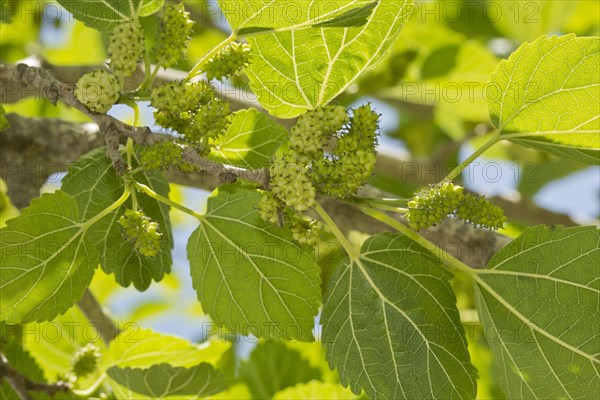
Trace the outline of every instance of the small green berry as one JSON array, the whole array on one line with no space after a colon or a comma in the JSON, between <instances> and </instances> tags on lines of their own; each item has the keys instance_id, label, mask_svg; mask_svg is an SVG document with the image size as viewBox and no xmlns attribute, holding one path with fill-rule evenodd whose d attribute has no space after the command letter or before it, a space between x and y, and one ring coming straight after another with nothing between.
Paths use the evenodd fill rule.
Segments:
<instances>
[{"instance_id":1,"label":"small green berry","mask_svg":"<svg viewBox=\"0 0 600 400\"><path fill-rule=\"evenodd\" d=\"M250 55L251 49L248 44L236 43L232 43L221 51L214 57L208 60L208 62L204 68L204 70L209 81L214 79L221 80L235 75L250 63Z\"/></svg>"},{"instance_id":2,"label":"small green berry","mask_svg":"<svg viewBox=\"0 0 600 400\"><path fill-rule=\"evenodd\" d=\"M215 98L214 92L211 86L204 82L199 82L191 83L182 81L165 84L153 88L150 95L151 99L151 105L157 109L154 114L155 118L157 124L181 132L189 128L195 114L201 106Z\"/></svg>"},{"instance_id":3,"label":"small green berry","mask_svg":"<svg viewBox=\"0 0 600 400\"><path fill-rule=\"evenodd\" d=\"M206 104L200 106L195 114L191 123L187 128L180 132L184 135L185 139L191 143L201 144L206 142L206 139L215 139L221 135L229 126L231 122L230 118L230 114L229 102L215 98Z\"/></svg>"},{"instance_id":4,"label":"small green berry","mask_svg":"<svg viewBox=\"0 0 600 400\"><path fill-rule=\"evenodd\" d=\"M456 212L457 217L476 226L491 229L501 229L508 220L503 211L502 208L492 203L483 197L468 193L465 196L464 200Z\"/></svg>"},{"instance_id":5,"label":"small green berry","mask_svg":"<svg viewBox=\"0 0 600 400\"><path fill-rule=\"evenodd\" d=\"M142 27L138 21L130 21L118 25L110 34L107 49L110 60L109 65L116 75L123 77L131 76L136 69L137 65L143 56L145 51L144 42L144 33Z\"/></svg>"},{"instance_id":6,"label":"small green berry","mask_svg":"<svg viewBox=\"0 0 600 400\"><path fill-rule=\"evenodd\" d=\"M156 143L150 146L145 146L140 149L140 164L144 169L155 170L165 170L173 166L178 166L181 162L181 147L175 143L167 140Z\"/></svg>"},{"instance_id":7,"label":"small green berry","mask_svg":"<svg viewBox=\"0 0 600 400\"><path fill-rule=\"evenodd\" d=\"M262 219L266 222L276 225L282 225L280 219L281 211L284 206L271 192L264 192L259 203L258 202L257 209Z\"/></svg>"},{"instance_id":8,"label":"small green berry","mask_svg":"<svg viewBox=\"0 0 600 400\"><path fill-rule=\"evenodd\" d=\"M83 104L93 112L101 113L105 113L116 103L119 98L120 88L119 82L116 76L104 70L96 70L82 76L77 82L75 92L75 97Z\"/></svg>"},{"instance_id":9,"label":"small green berry","mask_svg":"<svg viewBox=\"0 0 600 400\"><path fill-rule=\"evenodd\" d=\"M334 152L339 155L347 152L364 151L374 151L377 144L377 135L379 128L379 115L372 108L370 104L367 104L353 110L353 115L350 122L350 129L343 136L339 138Z\"/></svg>"},{"instance_id":10,"label":"small green berry","mask_svg":"<svg viewBox=\"0 0 600 400\"><path fill-rule=\"evenodd\" d=\"M98 362L101 355L98 347L93 344L87 344L87 345L78 350L75 354L72 363L72 372L75 377L80 378L84 377L95 371L98 365Z\"/></svg>"},{"instance_id":11,"label":"small green berry","mask_svg":"<svg viewBox=\"0 0 600 400\"><path fill-rule=\"evenodd\" d=\"M324 147L331 138L348 123L349 119L344 107L338 106L324 106L307 112L299 117L297 123L291 130L290 140L291 144L291 149L306 160L313 160L322 156Z\"/></svg>"},{"instance_id":12,"label":"small green berry","mask_svg":"<svg viewBox=\"0 0 600 400\"><path fill-rule=\"evenodd\" d=\"M316 192L315 188L309 179L307 166L301 162L299 157L294 151L288 151L280 157L276 158L272 164L270 170L270 185L272 194L286 205L298 212L304 212L315 205L316 201Z\"/></svg>"},{"instance_id":13,"label":"small green berry","mask_svg":"<svg viewBox=\"0 0 600 400\"><path fill-rule=\"evenodd\" d=\"M302 217L296 215L292 218L291 227L292 234L294 240L301 244L306 244L310 246L314 246L317 242L319 238L320 234L322 230L322 224L315 220L310 218Z\"/></svg>"},{"instance_id":14,"label":"small green berry","mask_svg":"<svg viewBox=\"0 0 600 400\"><path fill-rule=\"evenodd\" d=\"M194 22L189 17L189 13L185 11L183 3L177 4L169 4L165 5L160 21L157 38L155 46L155 53L160 65L166 68L175 65L183 57L192 34Z\"/></svg>"},{"instance_id":15,"label":"small green berry","mask_svg":"<svg viewBox=\"0 0 600 400\"><path fill-rule=\"evenodd\" d=\"M409 211L405 216L412 228L416 230L427 228L443 221L449 216L454 214L464 200L463 188L449 182L445 182L420 192L414 196L412 200L408 202Z\"/></svg>"},{"instance_id":16,"label":"small green berry","mask_svg":"<svg viewBox=\"0 0 600 400\"><path fill-rule=\"evenodd\" d=\"M128 208L118 221L123 229L124 236L129 240L137 251L142 255L146 257L155 257L160 250L160 243L162 235L159 231L158 223L154 222L141 211L134 211Z\"/></svg>"}]
</instances>

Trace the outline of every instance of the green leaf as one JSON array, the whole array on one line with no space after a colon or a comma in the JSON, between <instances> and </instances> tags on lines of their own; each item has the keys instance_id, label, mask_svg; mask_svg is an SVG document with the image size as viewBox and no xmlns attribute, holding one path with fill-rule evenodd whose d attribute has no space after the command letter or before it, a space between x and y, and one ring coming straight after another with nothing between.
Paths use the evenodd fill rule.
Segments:
<instances>
[{"instance_id":1,"label":"green leaf","mask_svg":"<svg viewBox=\"0 0 600 400\"><path fill-rule=\"evenodd\" d=\"M240 110L233 114L232 123L218 145L211 150L211 159L227 164L248 169L255 169L268 167L272 157L287 137L288 133L284 127L256 109Z\"/></svg>"},{"instance_id":2,"label":"green leaf","mask_svg":"<svg viewBox=\"0 0 600 400\"><path fill-rule=\"evenodd\" d=\"M500 379L509 398L545 399L550 398L587 399L600 397L600 355L598 348L600 337L600 326L598 322L598 306L600 302L600 280L598 270L600 255L600 230L595 227L576 227L570 228L537 226L529 229L490 259L488 270L478 270L475 276L477 285L476 297L480 318L498 366Z\"/></svg>"},{"instance_id":3,"label":"green leaf","mask_svg":"<svg viewBox=\"0 0 600 400\"><path fill-rule=\"evenodd\" d=\"M563 26L570 20L578 5L579 1L547 0L529 0L526 2L504 2L502 1L493 3L494 12L500 17L492 18L491 22L503 33L509 38L514 39L519 42L526 41L532 41L544 34L549 34L555 32L564 32ZM565 32L571 32L569 29Z\"/></svg>"},{"instance_id":4,"label":"green leaf","mask_svg":"<svg viewBox=\"0 0 600 400\"><path fill-rule=\"evenodd\" d=\"M190 368L200 363L207 363L218 366L225 357L227 352L231 350L231 343L224 341L207 342L202 344L194 344L184 339L175 336L158 333L148 329L141 329L134 323L126 330L122 332L110 343L107 360L105 366L108 368L112 366L139 368L148 368L155 364L167 363L175 367Z\"/></svg>"},{"instance_id":5,"label":"green leaf","mask_svg":"<svg viewBox=\"0 0 600 400\"><path fill-rule=\"evenodd\" d=\"M374 9L378 4L380 0L376 0L369 4L352 9L344 13L329 20L317 23L312 26L315 28L336 27L340 28L351 27L360 27L366 24Z\"/></svg>"},{"instance_id":6,"label":"green leaf","mask_svg":"<svg viewBox=\"0 0 600 400\"><path fill-rule=\"evenodd\" d=\"M100 254L100 262L105 272L109 274L114 273L115 278L120 285L126 287L133 283L137 290L143 291L148 288L152 281L160 281L170 270L172 261L171 254L173 243L170 220L168 212L169 207L142 193L137 194L138 205L150 218L159 223L162 236L160 253L155 257L149 258L140 255L129 241L124 240L118 220L125 210L132 207L131 199L118 209L99 221L90 228L88 235L96 245ZM62 190L72 195L78 203L83 219L88 220L115 202L123 192L124 188L123 180L117 176L111 162L106 156L106 148L99 148L81 157L69 170L63 181ZM161 195L168 197L168 182L160 175L141 171L134 176L137 181L148 186ZM135 160L133 167L137 166L137 160Z\"/></svg>"},{"instance_id":7,"label":"green leaf","mask_svg":"<svg viewBox=\"0 0 600 400\"><path fill-rule=\"evenodd\" d=\"M283 1L253 0L238 1L230 0L220 0L220 4L233 30L240 35L249 36L249 42L253 49L253 61L247 70L252 90L257 94L259 102L272 114L284 118L291 118L329 102L343 92L363 72L371 67L383 57L397 37L407 17L411 0L374 2L369 0L315 2L308 0ZM362 26L342 27L337 25L361 23L366 14L370 15ZM313 27L322 23L328 27ZM283 14L286 18L272 18Z\"/></svg>"},{"instance_id":8,"label":"green leaf","mask_svg":"<svg viewBox=\"0 0 600 400\"><path fill-rule=\"evenodd\" d=\"M240 368L240 379L248 385L252 394L255 399L271 399L275 393L292 386L302 383L321 378L321 371L314 367L312 367L307 359L303 358L299 352L290 348L286 344L279 342L261 342L253 351L247 361L243 362Z\"/></svg>"},{"instance_id":9,"label":"green leaf","mask_svg":"<svg viewBox=\"0 0 600 400\"><path fill-rule=\"evenodd\" d=\"M456 305L456 299L449 282L451 275L444 270L438 259L416 243L405 237L386 233L371 237L363 244L360 257L348 259L338 267L328 286L323 309L323 339L330 365L337 368L343 385L350 385L353 392L359 394L362 388L370 398L395 399L439 398L474 399L476 391L476 369L471 365L463 330Z\"/></svg>"},{"instance_id":10,"label":"green leaf","mask_svg":"<svg viewBox=\"0 0 600 400\"><path fill-rule=\"evenodd\" d=\"M338 384L315 381L311 381L311 382L294 386L283 390L277 393L273 396L273 400L296 400L317 399L340 400L353 400L359 398L350 391L342 387Z\"/></svg>"},{"instance_id":11,"label":"green leaf","mask_svg":"<svg viewBox=\"0 0 600 400\"><path fill-rule=\"evenodd\" d=\"M7 226L0 230L0 312L2 320L12 323L21 323L50 320L66 311L82 297L84 291L90 283L98 263L98 253L94 245L87 237L79 213L76 201L66 193L58 191L33 200L28 208L24 209L19 217L7 221Z\"/></svg>"},{"instance_id":12,"label":"green leaf","mask_svg":"<svg viewBox=\"0 0 600 400\"><path fill-rule=\"evenodd\" d=\"M164 5L165 0L142 0L141 3L139 14L139 16L143 17L151 15L159 11Z\"/></svg>"},{"instance_id":13,"label":"green leaf","mask_svg":"<svg viewBox=\"0 0 600 400\"><path fill-rule=\"evenodd\" d=\"M530 44L524 44L506 60L502 61L493 76L487 95L492 120L504 138L516 143L552 153L559 156L591 164L600 164L600 113L598 105L600 101L600 75L597 73L600 67L600 43L597 38L567 35L560 37L542 37Z\"/></svg>"},{"instance_id":14,"label":"green leaf","mask_svg":"<svg viewBox=\"0 0 600 400\"><path fill-rule=\"evenodd\" d=\"M264 222L255 207L262 197L256 190L239 185L224 185L215 191L208 200L207 211L198 228L190 237L187 248L193 284L203 308L216 323L243 334L252 334L257 337L293 339L313 341L314 317L321 301L320 280L320 270L309 250L293 242L291 232Z\"/></svg>"},{"instance_id":15,"label":"green leaf","mask_svg":"<svg viewBox=\"0 0 600 400\"><path fill-rule=\"evenodd\" d=\"M223 375L209 364L203 363L190 368L176 367L162 363L145 369L139 368L122 368L114 366L107 370L107 374L112 380L121 386L116 391L117 398L124 399L141 398L160 399L176 395L178 399L196 399L223 391L227 387Z\"/></svg>"},{"instance_id":16,"label":"green leaf","mask_svg":"<svg viewBox=\"0 0 600 400\"><path fill-rule=\"evenodd\" d=\"M140 0L80 0L76 1L70 0L58 0L59 4L72 13L75 18L83 22L87 25L102 31L106 31L110 30L120 23L137 18L140 14L140 9L144 3Z\"/></svg>"}]
</instances>

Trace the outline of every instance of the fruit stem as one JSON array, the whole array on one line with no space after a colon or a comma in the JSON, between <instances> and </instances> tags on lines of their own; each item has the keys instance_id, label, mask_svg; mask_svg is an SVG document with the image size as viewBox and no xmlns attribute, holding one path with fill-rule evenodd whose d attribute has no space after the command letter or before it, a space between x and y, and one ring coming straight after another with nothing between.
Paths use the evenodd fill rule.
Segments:
<instances>
[{"instance_id":1,"label":"fruit stem","mask_svg":"<svg viewBox=\"0 0 600 400\"><path fill-rule=\"evenodd\" d=\"M350 258L355 260L359 258L359 252L348 240L345 236L340 230L335 222L331 218L319 203L317 202L314 209L320 217L326 224L329 227L336 238L340 243Z\"/></svg>"},{"instance_id":2,"label":"fruit stem","mask_svg":"<svg viewBox=\"0 0 600 400\"><path fill-rule=\"evenodd\" d=\"M125 185L124 191L121 197L117 200L110 206L89 220L81 224L82 230L84 231L88 229L94 224L112 212L116 210L125 203L125 201L129 198L131 193L128 185Z\"/></svg>"},{"instance_id":3,"label":"fruit stem","mask_svg":"<svg viewBox=\"0 0 600 400\"><path fill-rule=\"evenodd\" d=\"M359 206L362 212L384 223L420 245L431 252L434 256L440 260L445 267L451 270L460 272L474 279L477 273L474 270L431 242L424 238L395 219L380 211L366 206Z\"/></svg>"},{"instance_id":4,"label":"fruit stem","mask_svg":"<svg viewBox=\"0 0 600 400\"><path fill-rule=\"evenodd\" d=\"M482 146L473 153L464 161L459 165L445 177L444 181L453 181L476 159L497 143L501 140L500 133L499 131L496 131L488 141Z\"/></svg>"},{"instance_id":5,"label":"fruit stem","mask_svg":"<svg viewBox=\"0 0 600 400\"><path fill-rule=\"evenodd\" d=\"M205 217L203 215L192 210L163 196L160 195L147 186L138 182L133 182L133 187L160 202L170 206L179 210L200 220L201 220Z\"/></svg>"}]
</instances>

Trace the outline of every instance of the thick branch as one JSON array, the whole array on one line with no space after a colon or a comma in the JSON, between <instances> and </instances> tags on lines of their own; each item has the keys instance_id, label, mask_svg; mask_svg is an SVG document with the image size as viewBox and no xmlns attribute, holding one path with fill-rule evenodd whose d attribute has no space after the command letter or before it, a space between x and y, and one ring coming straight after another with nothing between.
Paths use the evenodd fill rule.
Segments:
<instances>
[{"instance_id":1,"label":"thick branch","mask_svg":"<svg viewBox=\"0 0 600 400\"><path fill-rule=\"evenodd\" d=\"M94 323L96 328L100 332L101 336L106 344L110 343L120 332L116 324L112 320L104 311L101 305L97 301L89 289L86 289L82 298L79 302L78 305L88 320Z\"/></svg>"}]
</instances>

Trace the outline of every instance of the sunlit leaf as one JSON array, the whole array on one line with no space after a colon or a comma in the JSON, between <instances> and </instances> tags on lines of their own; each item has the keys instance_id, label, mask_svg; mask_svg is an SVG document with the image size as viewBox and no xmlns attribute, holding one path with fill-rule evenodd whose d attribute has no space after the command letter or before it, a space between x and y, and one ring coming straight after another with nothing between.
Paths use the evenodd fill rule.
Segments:
<instances>
[{"instance_id":1,"label":"sunlit leaf","mask_svg":"<svg viewBox=\"0 0 600 400\"><path fill-rule=\"evenodd\" d=\"M253 91L258 95L259 102L271 113L279 117L290 118L329 102L346 89L363 72L379 61L397 37L406 19L410 0L388 1L359 0L318 2L303 0L286 1L248 0L242 1L222 0L218 1L233 30L239 34L248 37L253 50L253 61L247 70Z\"/></svg>"},{"instance_id":2,"label":"sunlit leaf","mask_svg":"<svg viewBox=\"0 0 600 400\"><path fill-rule=\"evenodd\" d=\"M345 260L337 269L329 284L323 310L323 340L331 366L338 369L341 382L359 395L363 389L370 398L392 399L441 398L474 399L476 391L476 370L471 364L454 294L449 283L450 274L444 270L438 259L414 242L402 235L380 234L368 239L363 245L359 256Z\"/></svg>"},{"instance_id":3,"label":"sunlit leaf","mask_svg":"<svg viewBox=\"0 0 600 400\"><path fill-rule=\"evenodd\" d=\"M93 243L86 235L86 230L81 224L82 220L75 200L65 192L59 191L33 200L30 206L22 211L20 216L7 221L7 226L0 230L0 307L2 320L12 323L21 323L50 320L68 310L80 298L91 281L98 263L98 253Z\"/></svg>"},{"instance_id":4,"label":"sunlit leaf","mask_svg":"<svg viewBox=\"0 0 600 400\"><path fill-rule=\"evenodd\" d=\"M189 239L187 248L193 284L203 308L216 323L243 334L253 333L256 337L295 339L312 342L314 321L321 298L319 268L307 249L293 242L291 232L266 223L261 218L255 207L262 196L255 190L239 185L224 185L215 191L208 200L207 211L198 228Z\"/></svg>"},{"instance_id":5,"label":"sunlit leaf","mask_svg":"<svg viewBox=\"0 0 600 400\"><path fill-rule=\"evenodd\" d=\"M591 164L600 164L600 74L597 73L600 68L600 41L596 38L567 35L560 37L543 37L530 44L524 44L506 60L501 62L493 76L487 95L492 120L505 139L564 157Z\"/></svg>"},{"instance_id":6,"label":"sunlit leaf","mask_svg":"<svg viewBox=\"0 0 600 400\"><path fill-rule=\"evenodd\" d=\"M589 399L600 397L600 355L598 348L600 337L600 309L600 281L598 270L600 255L600 230L595 227L576 227L570 228L537 226L528 230L492 257L487 270L478 270L476 274L478 311L488 340L493 351L501 382L509 398L543 399L548 398Z\"/></svg>"},{"instance_id":7,"label":"sunlit leaf","mask_svg":"<svg viewBox=\"0 0 600 400\"><path fill-rule=\"evenodd\" d=\"M217 146L212 149L211 158L222 163L249 169L255 169L268 167L272 157L288 135L287 129L255 109L248 109L234 113L231 125L220 140Z\"/></svg>"}]
</instances>

